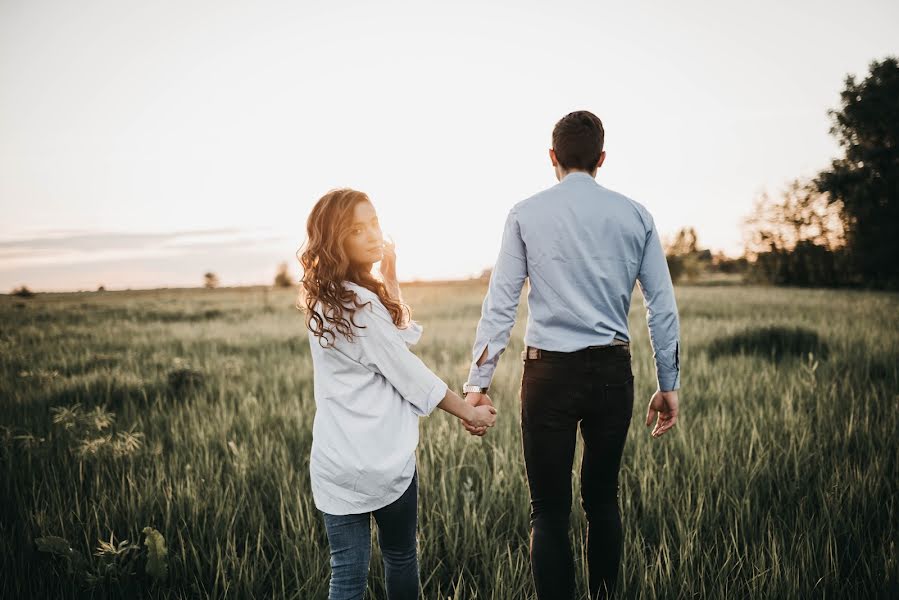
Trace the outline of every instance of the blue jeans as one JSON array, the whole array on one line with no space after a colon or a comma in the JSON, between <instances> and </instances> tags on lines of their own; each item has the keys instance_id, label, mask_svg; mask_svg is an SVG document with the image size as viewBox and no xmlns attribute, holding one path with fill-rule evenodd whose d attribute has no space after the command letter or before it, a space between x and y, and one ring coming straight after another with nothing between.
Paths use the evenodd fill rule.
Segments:
<instances>
[{"instance_id":1,"label":"blue jeans","mask_svg":"<svg viewBox=\"0 0 899 600\"><path fill-rule=\"evenodd\" d=\"M402 496L387 506L369 513L342 515L323 514L330 550L331 577L329 587L329 600L361 600L365 592L371 552L371 516L373 515L378 527L378 540L383 558L388 600L416 600L419 594L419 572L416 542L417 512L417 485L418 479L416 471L408 488Z\"/></svg>"}]
</instances>

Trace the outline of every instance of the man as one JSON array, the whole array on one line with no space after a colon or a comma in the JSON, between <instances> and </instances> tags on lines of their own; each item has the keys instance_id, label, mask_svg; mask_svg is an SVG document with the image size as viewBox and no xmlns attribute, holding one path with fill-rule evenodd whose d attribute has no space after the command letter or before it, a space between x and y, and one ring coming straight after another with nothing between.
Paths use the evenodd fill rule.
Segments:
<instances>
[{"instance_id":1,"label":"man","mask_svg":"<svg viewBox=\"0 0 899 600\"><path fill-rule=\"evenodd\" d=\"M524 454L531 500L530 560L538 599L542 600L574 597L574 564L568 536L571 501L571 474L578 424L584 441L584 454L580 472L582 500L588 522L587 543L588 578L591 598L606 598L614 593L622 550L622 529L618 506L618 472L633 408L633 381L627 319L633 286L638 282L643 293L658 382L647 411L646 426L658 417L652 436L659 437L676 424L678 412L679 366L679 320L671 279L654 219L643 205L598 184L594 178L605 160L603 127L600 119L586 110L568 114L555 125L549 155L559 183L513 206L507 217L500 250L483 304L472 354L473 362L464 391L468 402L475 406L490 402L487 391L499 358L509 341L524 280L529 278L528 315L521 394L521 423ZM486 430L463 425L474 435L483 435Z\"/></svg>"}]
</instances>

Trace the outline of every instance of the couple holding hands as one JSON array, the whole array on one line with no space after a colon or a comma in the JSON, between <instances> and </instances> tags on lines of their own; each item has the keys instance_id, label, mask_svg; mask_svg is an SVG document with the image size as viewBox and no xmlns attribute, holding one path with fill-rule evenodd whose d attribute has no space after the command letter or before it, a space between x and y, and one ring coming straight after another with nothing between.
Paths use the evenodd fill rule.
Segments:
<instances>
[{"instance_id":1,"label":"couple holding hands","mask_svg":"<svg viewBox=\"0 0 899 600\"><path fill-rule=\"evenodd\" d=\"M539 600L574 598L574 563L568 535L571 504L571 474L578 427L585 443L581 471L581 501L588 523L586 555L590 598L606 598L614 594L622 550L622 528L618 505L618 473L633 409L634 392L627 318L634 284L639 284L643 295L659 386L647 408L646 426L656 423L651 435L660 437L678 421L679 321L671 279L654 219L644 206L595 182L595 175L605 159L603 123L589 111L577 111L564 116L554 127L549 155L558 183L514 205L509 212L473 344L471 368L460 397L410 350L422 335L422 327L410 318L396 279L394 246L384 243L375 208L365 193L349 189L331 190L316 203L307 220L307 241L300 257L303 270L301 294L314 369L315 414L310 462L311 486L316 507L323 515L330 551L329 600L362 599L366 586L371 550L371 516L376 522L390 600L418 599L420 588L416 539L418 478L414 453L418 442L418 420L439 408L455 416L472 435L484 435L498 417L487 393L497 362L508 344L525 278L530 280L521 395L521 433L531 504L530 555L534 585ZM371 271L380 262L380 279Z\"/></svg>"}]
</instances>

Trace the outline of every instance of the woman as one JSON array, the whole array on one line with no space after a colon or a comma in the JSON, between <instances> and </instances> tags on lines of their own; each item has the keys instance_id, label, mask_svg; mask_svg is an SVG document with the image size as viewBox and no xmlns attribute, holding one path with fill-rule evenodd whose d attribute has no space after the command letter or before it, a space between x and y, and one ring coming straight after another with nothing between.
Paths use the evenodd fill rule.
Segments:
<instances>
[{"instance_id":1,"label":"woman","mask_svg":"<svg viewBox=\"0 0 899 600\"><path fill-rule=\"evenodd\" d=\"M370 556L370 524L372 514L378 526L378 539L383 556L388 598L395 600L419 597L419 578L416 541L417 511L417 474L414 454L418 440L418 417L429 415L436 406L474 427L493 427L496 413L492 406L470 407L408 349L419 340L423 328L410 319L408 307L402 302L395 272L395 257L392 244L385 246L375 210L365 193L349 189L338 189L325 194L313 208L307 222L307 245L300 259L304 272L301 291L314 368L314 393L316 405L310 463L311 482L315 506L322 512L330 548L329 600L359 599L364 596ZM371 272L375 262L380 262L381 281Z\"/></svg>"}]
</instances>

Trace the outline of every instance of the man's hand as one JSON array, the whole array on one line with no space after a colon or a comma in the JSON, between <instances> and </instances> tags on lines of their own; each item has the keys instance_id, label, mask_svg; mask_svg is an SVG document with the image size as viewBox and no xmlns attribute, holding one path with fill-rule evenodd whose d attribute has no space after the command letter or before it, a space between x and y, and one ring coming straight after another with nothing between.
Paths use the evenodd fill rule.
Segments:
<instances>
[{"instance_id":1,"label":"man's hand","mask_svg":"<svg viewBox=\"0 0 899 600\"><path fill-rule=\"evenodd\" d=\"M474 427L481 428L493 427L495 424L497 411L492 405L483 404L476 407L470 407L472 415L465 420L467 424Z\"/></svg>"},{"instance_id":2,"label":"man's hand","mask_svg":"<svg viewBox=\"0 0 899 600\"><path fill-rule=\"evenodd\" d=\"M658 390L652 396L648 407L646 419L646 426L652 425L653 418L657 415L658 417L656 425L651 434L654 437L659 437L673 427L677 420L679 409L678 393L677 390L669 391L662 391Z\"/></svg>"},{"instance_id":3,"label":"man's hand","mask_svg":"<svg viewBox=\"0 0 899 600\"><path fill-rule=\"evenodd\" d=\"M480 406L494 406L489 396L485 394L473 392L468 392L464 398L466 402L475 407ZM487 427L475 427L462 419L462 425L471 435L482 436L487 432Z\"/></svg>"}]
</instances>

